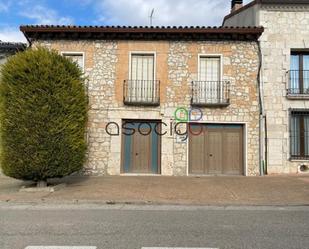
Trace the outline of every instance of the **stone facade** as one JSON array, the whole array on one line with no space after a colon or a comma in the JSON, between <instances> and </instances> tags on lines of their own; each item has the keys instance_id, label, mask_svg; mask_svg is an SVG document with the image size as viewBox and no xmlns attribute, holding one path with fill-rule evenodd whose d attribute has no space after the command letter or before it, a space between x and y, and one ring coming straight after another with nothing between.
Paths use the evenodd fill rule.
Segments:
<instances>
[{"instance_id":1,"label":"stone facade","mask_svg":"<svg viewBox=\"0 0 309 249\"><path fill-rule=\"evenodd\" d=\"M290 160L289 108L309 109L309 100L292 100L287 98L288 79L287 72L290 68L291 50L296 49L309 50L309 4L280 4L276 5L266 4L264 5L255 5L243 12L252 13L244 17L241 12L225 20L224 25L229 26L253 24L253 25L262 26L266 29L260 39L261 49L263 57L262 77L265 114L267 118L268 148L268 173L296 173L299 165L304 163L308 165L308 161Z\"/></svg>"},{"instance_id":2,"label":"stone facade","mask_svg":"<svg viewBox=\"0 0 309 249\"><path fill-rule=\"evenodd\" d=\"M174 112L177 107L190 108L191 92L191 82L198 78L198 54L218 54L222 56L223 80L231 81L230 106L218 108L202 108L204 118L199 122L208 123L237 123L245 125L245 135L246 175L257 175L259 171L259 117L258 86L257 79L259 63L258 48L257 43L253 41L138 41L128 41L82 40L78 41L62 40L50 40L48 41L38 41L33 45L41 45L58 50L60 52L84 52L85 58L85 72L87 79L89 100L90 102L88 130L88 159L85 166L85 174L100 175L107 174L116 175L121 173L121 136L109 136L105 130L106 124L110 122L115 122L121 127L122 119L144 119L161 120L167 124L175 124ZM160 79L160 107L125 106L123 102L123 81L129 78L129 56L132 51L154 52L156 56L156 79ZM168 134L162 137L161 146L161 175L188 175L188 142L178 143L175 134ZM117 126L109 126L111 132L117 132Z\"/></svg>"}]
</instances>

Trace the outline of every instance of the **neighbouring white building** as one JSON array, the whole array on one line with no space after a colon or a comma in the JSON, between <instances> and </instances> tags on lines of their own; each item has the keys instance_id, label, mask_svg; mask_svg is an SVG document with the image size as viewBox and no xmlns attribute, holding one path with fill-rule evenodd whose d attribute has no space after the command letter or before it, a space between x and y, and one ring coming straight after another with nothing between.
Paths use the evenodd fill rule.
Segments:
<instances>
[{"instance_id":1,"label":"neighbouring white building","mask_svg":"<svg viewBox=\"0 0 309 249\"><path fill-rule=\"evenodd\" d=\"M261 83L263 90L262 98L263 116L262 120L266 124L262 132L263 143L262 153L267 164L267 169L268 173L296 173L301 165L309 165L309 0L256 0L244 5L242 0L233 0L231 13L224 18L223 26L263 26L265 30L263 35L259 38L262 57L261 79Z\"/></svg>"}]
</instances>

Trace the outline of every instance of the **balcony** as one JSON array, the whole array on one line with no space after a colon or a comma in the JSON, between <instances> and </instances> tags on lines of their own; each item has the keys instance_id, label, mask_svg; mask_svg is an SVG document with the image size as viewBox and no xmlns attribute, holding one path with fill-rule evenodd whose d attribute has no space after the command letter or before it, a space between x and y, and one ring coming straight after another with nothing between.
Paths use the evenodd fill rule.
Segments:
<instances>
[{"instance_id":1,"label":"balcony","mask_svg":"<svg viewBox=\"0 0 309 249\"><path fill-rule=\"evenodd\" d=\"M192 92L191 105L196 106L203 107L221 107L228 106L230 103L230 82L226 81L193 81L192 84Z\"/></svg>"},{"instance_id":2,"label":"balcony","mask_svg":"<svg viewBox=\"0 0 309 249\"><path fill-rule=\"evenodd\" d=\"M158 80L124 80L124 92L123 96L124 100L124 104L127 105L156 106L160 105L160 81Z\"/></svg>"},{"instance_id":3,"label":"balcony","mask_svg":"<svg viewBox=\"0 0 309 249\"><path fill-rule=\"evenodd\" d=\"M290 99L309 99L309 70L291 70L287 72L288 74L288 82L287 97Z\"/></svg>"}]
</instances>

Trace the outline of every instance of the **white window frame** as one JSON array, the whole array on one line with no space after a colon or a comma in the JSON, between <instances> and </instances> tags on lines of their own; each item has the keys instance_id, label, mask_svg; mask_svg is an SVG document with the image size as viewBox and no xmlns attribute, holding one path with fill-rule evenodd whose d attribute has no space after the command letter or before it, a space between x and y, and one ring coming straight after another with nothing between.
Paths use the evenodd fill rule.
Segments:
<instances>
[{"instance_id":1,"label":"white window frame","mask_svg":"<svg viewBox=\"0 0 309 249\"><path fill-rule=\"evenodd\" d=\"M83 59L82 60L82 71L84 74L85 70L85 52L75 51L61 51L61 55L63 56L68 55L81 55Z\"/></svg>"}]
</instances>

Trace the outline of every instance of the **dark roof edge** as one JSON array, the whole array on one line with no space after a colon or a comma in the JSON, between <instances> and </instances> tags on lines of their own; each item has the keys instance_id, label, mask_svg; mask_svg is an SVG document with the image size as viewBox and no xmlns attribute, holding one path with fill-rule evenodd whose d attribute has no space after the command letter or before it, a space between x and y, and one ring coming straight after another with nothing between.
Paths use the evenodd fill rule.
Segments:
<instances>
[{"instance_id":1,"label":"dark roof edge","mask_svg":"<svg viewBox=\"0 0 309 249\"><path fill-rule=\"evenodd\" d=\"M89 38L96 37L101 34L101 36L108 35L111 37L120 37L123 39L131 37L141 37L162 36L168 37L169 35L179 37L187 35L197 36L201 36L205 35L209 36L220 35L249 35L256 37L259 37L263 33L264 29L263 27L205 27L194 26L189 27L175 26L160 27L136 26L76 26L44 25L27 25L25 26L20 26L20 29L24 34L28 40L34 39L48 35L50 36L67 37L65 38L78 34L87 35ZM250 38L255 39L257 38Z\"/></svg>"}]
</instances>

